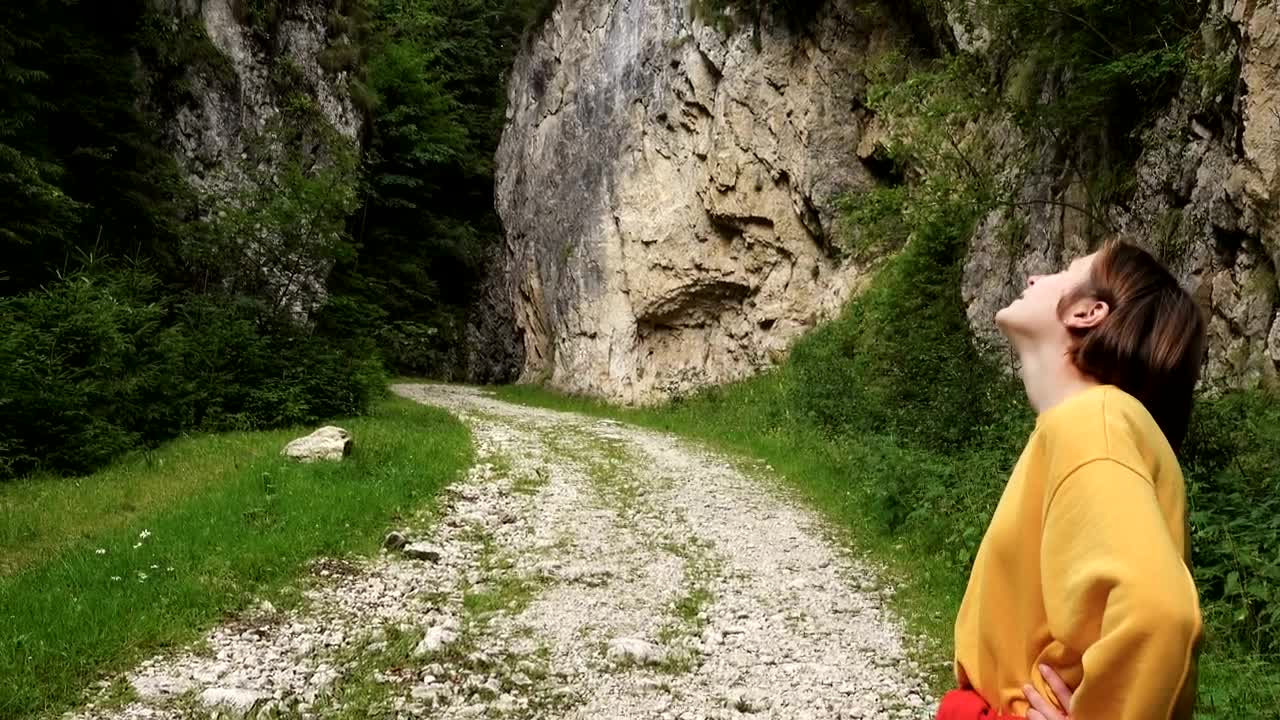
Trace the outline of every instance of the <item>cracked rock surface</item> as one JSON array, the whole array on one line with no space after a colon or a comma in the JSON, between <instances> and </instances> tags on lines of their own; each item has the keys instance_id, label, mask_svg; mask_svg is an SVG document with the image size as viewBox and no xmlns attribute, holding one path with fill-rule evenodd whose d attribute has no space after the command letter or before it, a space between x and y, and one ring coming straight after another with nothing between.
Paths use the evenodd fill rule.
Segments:
<instances>
[{"instance_id":1,"label":"cracked rock surface","mask_svg":"<svg viewBox=\"0 0 1280 720\"><path fill-rule=\"evenodd\" d=\"M727 35L692 14L688 0L643 2L563 0L516 58L508 84L508 118L496 157L495 200L507 237L487 275L486 299L469 344L470 370L477 380L536 378L567 390L631 402L659 400L707 384L743 377L777 361L803 332L836 313L861 281L861 269L836 251L838 197L848 191L871 186L875 177L859 157L873 153L880 128L862 101L868 55L911 36L905 22L869 14L855 2L828 3L810 32L792 32L782 21L741 22Z\"/></svg>"},{"instance_id":2,"label":"cracked rock surface","mask_svg":"<svg viewBox=\"0 0 1280 720\"><path fill-rule=\"evenodd\" d=\"M935 706L905 650L901 629L883 605L886 594L870 570L832 544L815 514L794 503L767 477L668 435L607 421L504 403L471 388L401 384L396 393L458 413L472 428L480 460L465 480L449 488L436 515L400 532L431 548L430 554L387 551L369 560L321 559L313 564L314 583L301 607L281 613L267 604L213 631L197 649L145 662L126 676L137 697L120 708L101 698L75 714L79 718L277 717L524 718L707 720L718 718L928 718Z\"/></svg>"}]
</instances>

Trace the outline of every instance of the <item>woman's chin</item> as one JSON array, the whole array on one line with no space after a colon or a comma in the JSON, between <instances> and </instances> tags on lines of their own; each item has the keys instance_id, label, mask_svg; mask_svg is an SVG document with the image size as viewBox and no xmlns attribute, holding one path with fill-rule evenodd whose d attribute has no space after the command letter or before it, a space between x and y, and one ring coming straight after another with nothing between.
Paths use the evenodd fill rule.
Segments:
<instances>
[{"instance_id":1,"label":"woman's chin","mask_svg":"<svg viewBox=\"0 0 1280 720\"><path fill-rule=\"evenodd\" d=\"M1013 317L1013 313L1011 312L1012 304L1001 309L996 312L994 318L995 325L1002 331L1007 331Z\"/></svg>"},{"instance_id":2,"label":"woman's chin","mask_svg":"<svg viewBox=\"0 0 1280 720\"><path fill-rule=\"evenodd\" d=\"M1012 341L1015 336L1027 335L1028 327L1027 318L1012 304L1002 309L995 314L995 326L1005 338Z\"/></svg>"}]
</instances>

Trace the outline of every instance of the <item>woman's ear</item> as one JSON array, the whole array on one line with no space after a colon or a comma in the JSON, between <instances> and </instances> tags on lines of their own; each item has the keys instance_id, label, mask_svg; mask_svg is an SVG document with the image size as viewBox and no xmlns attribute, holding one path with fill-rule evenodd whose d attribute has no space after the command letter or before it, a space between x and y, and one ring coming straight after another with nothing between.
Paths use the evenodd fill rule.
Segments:
<instances>
[{"instance_id":1,"label":"woman's ear","mask_svg":"<svg viewBox=\"0 0 1280 720\"><path fill-rule=\"evenodd\" d=\"M1064 319L1064 323L1068 328L1084 330L1095 327L1103 321L1109 314L1110 308L1107 303L1095 298L1084 298L1072 304Z\"/></svg>"}]
</instances>

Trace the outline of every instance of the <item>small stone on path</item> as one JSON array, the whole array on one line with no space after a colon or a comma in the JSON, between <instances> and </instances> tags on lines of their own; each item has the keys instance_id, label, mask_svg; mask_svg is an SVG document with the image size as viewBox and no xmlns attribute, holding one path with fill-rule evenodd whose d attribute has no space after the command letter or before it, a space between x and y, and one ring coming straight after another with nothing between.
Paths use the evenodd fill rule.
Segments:
<instances>
[{"instance_id":1,"label":"small stone on path","mask_svg":"<svg viewBox=\"0 0 1280 720\"><path fill-rule=\"evenodd\" d=\"M255 691L237 688L209 687L200 694L200 703L208 708L222 712L234 718L244 718L250 714L260 702L267 697Z\"/></svg>"},{"instance_id":2,"label":"small stone on path","mask_svg":"<svg viewBox=\"0 0 1280 720\"><path fill-rule=\"evenodd\" d=\"M402 549L408 542L408 538L404 533L397 531L392 531L384 537L383 547L390 551L394 551Z\"/></svg>"},{"instance_id":3,"label":"small stone on path","mask_svg":"<svg viewBox=\"0 0 1280 720\"><path fill-rule=\"evenodd\" d=\"M435 546L424 543L409 543L403 547L403 554L411 559L422 560L432 562L439 562L443 555L441 549Z\"/></svg>"},{"instance_id":4,"label":"small stone on path","mask_svg":"<svg viewBox=\"0 0 1280 720\"><path fill-rule=\"evenodd\" d=\"M415 648L412 654L416 657L420 657L435 653L457 640L458 636L455 632L442 626L436 626L429 629L423 639Z\"/></svg>"},{"instance_id":5,"label":"small stone on path","mask_svg":"<svg viewBox=\"0 0 1280 720\"><path fill-rule=\"evenodd\" d=\"M607 659L619 665L645 665L660 664L665 658L665 653L657 646L645 640L634 638L616 638L609 642L606 654Z\"/></svg>"}]
</instances>

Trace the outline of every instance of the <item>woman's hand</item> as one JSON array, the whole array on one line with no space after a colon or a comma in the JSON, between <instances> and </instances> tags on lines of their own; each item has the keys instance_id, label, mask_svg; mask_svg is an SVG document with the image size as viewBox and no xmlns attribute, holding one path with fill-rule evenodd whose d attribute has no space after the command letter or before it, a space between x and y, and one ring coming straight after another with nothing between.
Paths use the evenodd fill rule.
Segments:
<instances>
[{"instance_id":1,"label":"woman's hand","mask_svg":"<svg viewBox=\"0 0 1280 720\"><path fill-rule=\"evenodd\" d=\"M1027 720L1070 720L1069 715L1058 710L1054 705L1039 694L1031 684L1025 684L1024 693L1032 707L1027 716ZM1059 701L1061 707L1070 710L1073 692L1053 669L1046 665L1040 664L1040 671Z\"/></svg>"}]
</instances>

